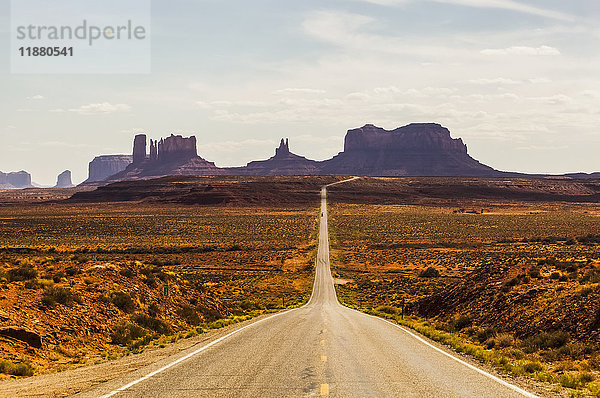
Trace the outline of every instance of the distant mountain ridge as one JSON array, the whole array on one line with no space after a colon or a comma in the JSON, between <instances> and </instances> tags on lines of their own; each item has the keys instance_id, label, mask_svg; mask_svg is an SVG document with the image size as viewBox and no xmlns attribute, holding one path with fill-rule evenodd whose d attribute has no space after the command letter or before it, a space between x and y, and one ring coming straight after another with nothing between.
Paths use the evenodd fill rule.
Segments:
<instances>
[{"instance_id":1,"label":"distant mountain ridge","mask_svg":"<svg viewBox=\"0 0 600 398\"><path fill-rule=\"evenodd\" d=\"M434 123L413 123L389 131L369 123L359 128L348 130L344 140L344 149L329 160L315 161L291 152L288 139L282 139L273 156L265 160L252 161L242 167L218 167L197 154L195 136L185 137L174 135L158 140L151 139L148 146L146 134L135 135L132 155L103 155L95 157L89 164L89 177L82 185L104 185L114 182L150 179L159 177L183 175L208 176L230 175L251 176L273 176L344 175L389 177L400 176L429 177L532 177L536 178L553 177L577 179L600 179L600 173L575 173L560 175L529 174L496 170L471 157L464 142L459 138L452 138L450 131L441 125ZM16 173L0 173L0 188L26 188L32 186L29 174L23 171Z\"/></svg>"},{"instance_id":2,"label":"distant mountain ridge","mask_svg":"<svg viewBox=\"0 0 600 398\"><path fill-rule=\"evenodd\" d=\"M415 123L392 130L388 130L369 124L357 129L348 130L345 138L344 150L331 159L323 161L311 160L291 152L288 139L282 139L273 157L266 160L253 161L242 167L219 168L198 155L196 151L196 137L185 138L179 135L172 135L159 141L151 139L148 153L146 134L137 134L134 140L133 162L118 172L104 179L102 183L160 177L171 175L244 175L248 176L325 175L396 176L436 176L491 177L507 176L511 174L498 171L481 163L469 156L466 146L460 138L452 138L449 130L441 125L432 123ZM113 159L108 156L95 158L93 163L102 158ZM89 177L88 182L97 182L98 179Z\"/></svg>"}]
</instances>

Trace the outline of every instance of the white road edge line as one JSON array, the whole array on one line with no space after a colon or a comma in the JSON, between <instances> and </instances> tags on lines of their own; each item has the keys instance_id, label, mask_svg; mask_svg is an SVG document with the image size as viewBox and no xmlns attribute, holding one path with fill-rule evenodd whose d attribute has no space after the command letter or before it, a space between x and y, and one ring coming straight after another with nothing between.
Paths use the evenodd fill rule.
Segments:
<instances>
[{"instance_id":1,"label":"white road edge line","mask_svg":"<svg viewBox=\"0 0 600 398\"><path fill-rule=\"evenodd\" d=\"M427 341L415 333L400 325L383 318L365 313L348 307L345 308L358 312L362 314L379 320L388 323L393 326L400 329L422 343L444 355L469 368L513 390L518 393L530 398L540 398L540 397L510 383L479 368L460 359L432 344Z\"/></svg>"},{"instance_id":2,"label":"white road edge line","mask_svg":"<svg viewBox=\"0 0 600 398\"><path fill-rule=\"evenodd\" d=\"M251 327L265 321L290 312L296 310L297 308L274 314L245 326L217 339L198 349L154 371L117 389L107 394L100 397L101 398L108 398L128 389L133 386L154 376L186 360L200 353L226 339L242 331L247 328Z\"/></svg>"}]
</instances>

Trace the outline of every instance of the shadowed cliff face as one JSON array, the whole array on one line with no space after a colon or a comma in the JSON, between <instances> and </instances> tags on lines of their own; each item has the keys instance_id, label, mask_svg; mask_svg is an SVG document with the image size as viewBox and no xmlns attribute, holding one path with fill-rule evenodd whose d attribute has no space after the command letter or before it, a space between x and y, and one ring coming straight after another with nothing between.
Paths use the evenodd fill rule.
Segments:
<instances>
[{"instance_id":1,"label":"shadowed cliff face","mask_svg":"<svg viewBox=\"0 0 600 398\"><path fill-rule=\"evenodd\" d=\"M369 124L361 128L349 130L345 138L344 151L330 160L323 162L322 173L329 174L371 175L378 176L500 176L500 172L480 163L468 155L466 146L461 139L452 139L449 130L438 124L412 124L389 131Z\"/></svg>"},{"instance_id":2,"label":"shadowed cliff face","mask_svg":"<svg viewBox=\"0 0 600 398\"><path fill-rule=\"evenodd\" d=\"M345 138L344 152L365 151L393 151L398 153L407 152L433 152L448 153L467 154L467 149L461 139L452 139L449 130L437 124L412 124L389 131L370 124L368 124L361 128L349 130Z\"/></svg>"}]
</instances>

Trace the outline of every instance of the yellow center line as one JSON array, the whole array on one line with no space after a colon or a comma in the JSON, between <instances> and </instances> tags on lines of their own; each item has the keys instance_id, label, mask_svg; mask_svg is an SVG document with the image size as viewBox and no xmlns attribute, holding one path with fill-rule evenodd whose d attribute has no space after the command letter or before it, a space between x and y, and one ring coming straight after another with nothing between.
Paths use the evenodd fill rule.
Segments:
<instances>
[{"instance_id":1,"label":"yellow center line","mask_svg":"<svg viewBox=\"0 0 600 398\"><path fill-rule=\"evenodd\" d=\"M328 396L329 394L329 385L327 384L321 384L321 388L320 395L323 396Z\"/></svg>"}]
</instances>

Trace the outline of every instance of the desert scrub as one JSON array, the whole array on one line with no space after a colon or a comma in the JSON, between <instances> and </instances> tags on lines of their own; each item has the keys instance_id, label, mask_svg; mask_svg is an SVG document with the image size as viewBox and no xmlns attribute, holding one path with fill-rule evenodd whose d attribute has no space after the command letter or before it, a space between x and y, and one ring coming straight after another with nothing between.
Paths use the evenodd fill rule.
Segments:
<instances>
[{"instance_id":1,"label":"desert scrub","mask_svg":"<svg viewBox=\"0 0 600 398\"><path fill-rule=\"evenodd\" d=\"M19 267L8 270L7 274L8 280L12 282L17 281L24 281L34 279L36 278L38 274L35 268L31 264L26 263Z\"/></svg>"},{"instance_id":2,"label":"desert scrub","mask_svg":"<svg viewBox=\"0 0 600 398\"><path fill-rule=\"evenodd\" d=\"M25 363L21 363L15 364L5 360L1 360L0 363L0 373L2 373L17 376L32 376L34 373L34 368L30 365Z\"/></svg>"},{"instance_id":3,"label":"desert scrub","mask_svg":"<svg viewBox=\"0 0 600 398\"><path fill-rule=\"evenodd\" d=\"M551 348L555 349L563 347L569 341L569 337L568 333L561 331L555 331L551 332L544 332L530 337L524 340L521 344L525 352L531 353L542 350Z\"/></svg>"},{"instance_id":4,"label":"desert scrub","mask_svg":"<svg viewBox=\"0 0 600 398\"><path fill-rule=\"evenodd\" d=\"M67 305L72 305L74 302L81 303L80 297L67 288L57 287L52 286L44 290L41 301L45 307L52 307L58 304Z\"/></svg>"},{"instance_id":5,"label":"desert scrub","mask_svg":"<svg viewBox=\"0 0 600 398\"><path fill-rule=\"evenodd\" d=\"M110 335L112 343L124 346L132 342L133 340L138 339L147 335L147 333L145 329L139 326L129 323L120 323L115 327L114 331Z\"/></svg>"},{"instance_id":6,"label":"desert scrub","mask_svg":"<svg viewBox=\"0 0 600 398\"><path fill-rule=\"evenodd\" d=\"M122 311L126 313L132 313L135 309L136 306L135 303L129 294L125 292L113 292L111 295L111 302L118 308Z\"/></svg>"},{"instance_id":7,"label":"desert scrub","mask_svg":"<svg viewBox=\"0 0 600 398\"><path fill-rule=\"evenodd\" d=\"M170 327L164 322L154 317L144 314L136 314L132 316L133 322L139 326L163 335L167 335L171 333Z\"/></svg>"},{"instance_id":8,"label":"desert scrub","mask_svg":"<svg viewBox=\"0 0 600 398\"><path fill-rule=\"evenodd\" d=\"M438 270L432 267L429 267L419 273L419 276L425 278L431 278L440 277L440 274Z\"/></svg>"},{"instance_id":9,"label":"desert scrub","mask_svg":"<svg viewBox=\"0 0 600 398\"><path fill-rule=\"evenodd\" d=\"M187 323L191 325L196 326L200 324L201 320L196 310L192 307L188 305L184 305L181 307L176 311L177 315L184 319Z\"/></svg>"}]
</instances>

